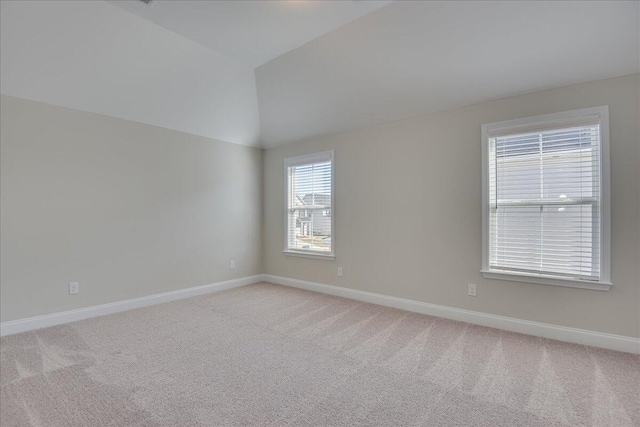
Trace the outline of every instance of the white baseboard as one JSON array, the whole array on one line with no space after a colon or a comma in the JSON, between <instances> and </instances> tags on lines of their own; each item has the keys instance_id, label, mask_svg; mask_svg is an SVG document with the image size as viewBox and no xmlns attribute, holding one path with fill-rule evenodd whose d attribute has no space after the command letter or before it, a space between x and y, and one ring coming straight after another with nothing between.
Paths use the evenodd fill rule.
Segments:
<instances>
[{"instance_id":1,"label":"white baseboard","mask_svg":"<svg viewBox=\"0 0 640 427\"><path fill-rule=\"evenodd\" d=\"M153 305L187 298L209 293L221 291L263 281L263 274L251 276L183 289L110 303L67 311L5 322L0 323L0 336L10 335L22 332L68 323L89 318L101 316Z\"/></svg>"},{"instance_id":2,"label":"white baseboard","mask_svg":"<svg viewBox=\"0 0 640 427\"><path fill-rule=\"evenodd\" d=\"M631 337L603 333L548 324L466 310L395 297L319 283L265 274L263 280L269 282L357 300L400 309L499 329L579 344L610 349L624 352L640 354L640 339Z\"/></svg>"},{"instance_id":3,"label":"white baseboard","mask_svg":"<svg viewBox=\"0 0 640 427\"><path fill-rule=\"evenodd\" d=\"M489 314L444 306L325 284L265 274L251 276L168 292L73 310L0 323L0 336L8 335L110 314L229 289L264 281L357 300L419 313L520 333L579 344L610 349L624 352L640 354L640 339L548 324Z\"/></svg>"}]
</instances>

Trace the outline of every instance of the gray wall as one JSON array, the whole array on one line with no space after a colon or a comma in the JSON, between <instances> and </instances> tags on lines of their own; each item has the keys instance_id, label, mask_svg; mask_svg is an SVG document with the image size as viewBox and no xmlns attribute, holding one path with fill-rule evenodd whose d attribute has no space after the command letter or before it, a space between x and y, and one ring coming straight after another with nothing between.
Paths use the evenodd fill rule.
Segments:
<instances>
[{"instance_id":1,"label":"gray wall","mask_svg":"<svg viewBox=\"0 0 640 427\"><path fill-rule=\"evenodd\" d=\"M128 121L10 97L1 96L1 319L6 321L110 302L261 273L262 150L237 145ZM68 296L68 283L80 281L81 294ZM228 261L234 259L237 269L229 270Z\"/></svg>"},{"instance_id":2,"label":"gray wall","mask_svg":"<svg viewBox=\"0 0 640 427\"><path fill-rule=\"evenodd\" d=\"M640 336L640 148L639 119L640 75L636 74L495 101L303 142L263 151L132 122L5 96L1 100L1 260L0 309L2 321L62 311L261 273L292 277L495 314L634 337ZM610 106L612 174L612 291L603 292L482 279L479 272L481 263L480 158L480 125L486 123L606 104ZM335 262L283 256L284 222L283 158L332 149L336 151ZM81 294L68 296L68 282L80 281ZM466 296L466 283L478 283L478 297ZM336 266L344 267L344 277L336 277ZM237 270L228 270L230 259L236 260Z\"/></svg>"},{"instance_id":3,"label":"gray wall","mask_svg":"<svg viewBox=\"0 0 640 427\"><path fill-rule=\"evenodd\" d=\"M634 337L640 337L640 152L639 113L640 76L637 74L524 95L320 138L266 150L264 157L264 261L265 273L325 283L448 306L554 324ZM610 105L612 192L612 290L606 292L482 279L481 274L481 155L480 128L481 124L600 105ZM335 239L336 261L329 261L293 257L282 254L284 214L283 158L335 149ZM467 297L467 283L478 284L478 297ZM344 277L336 277L336 266L344 267Z\"/></svg>"}]
</instances>

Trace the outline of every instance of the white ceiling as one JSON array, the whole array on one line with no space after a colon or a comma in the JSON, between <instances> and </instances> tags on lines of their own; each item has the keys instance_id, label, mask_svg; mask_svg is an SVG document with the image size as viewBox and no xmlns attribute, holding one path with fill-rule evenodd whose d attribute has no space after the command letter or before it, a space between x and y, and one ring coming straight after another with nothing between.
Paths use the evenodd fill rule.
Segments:
<instances>
[{"instance_id":1,"label":"white ceiling","mask_svg":"<svg viewBox=\"0 0 640 427\"><path fill-rule=\"evenodd\" d=\"M385 5L391 1L356 1L352 0L330 1L197 1L156 1L148 6L138 0L112 0L113 4L153 22L254 68L267 62L319 36Z\"/></svg>"},{"instance_id":2,"label":"white ceiling","mask_svg":"<svg viewBox=\"0 0 640 427\"><path fill-rule=\"evenodd\" d=\"M254 71L232 59L105 2L93 1L1 1L0 80L2 94L44 102L144 123L250 146L259 146L259 120Z\"/></svg>"},{"instance_id":3,"label":"white ceiling","mask_svg":"<svg viewBox=\"0 0 640 427\"><path fill-rule=\"evenodd\" d=\"M591 1L575 2L448 2L394 2L393 3L316 39L256 69L263 146L268 147L350 129L358 128L447 109L549 88L640 72L640 2Z\"/></svg>"},{"instance_id":4,"label":"white ceiling","mask_svg":"<svg viewBox=\"0 0 640 427\"><path fill-rule=\"evenodd\" d=\"M534 91L640 72L640 2L590 1L557 2L411 1L380 2L360 1L156 1L149 7L136 0L115 6L116 1L1 1L1 36L0 81L3 94L109 115L245 145L267 147Z\"/></svg>"}]
</instances>

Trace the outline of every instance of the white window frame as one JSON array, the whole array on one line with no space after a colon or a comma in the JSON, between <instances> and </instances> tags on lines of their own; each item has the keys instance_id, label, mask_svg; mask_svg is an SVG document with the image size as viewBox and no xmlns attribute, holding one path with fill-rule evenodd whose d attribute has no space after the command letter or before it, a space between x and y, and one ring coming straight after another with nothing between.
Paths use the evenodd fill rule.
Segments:
<instances>
[{"instance_id":1,"label":"white window frame","mask_svg":"<svg viewBox=\"0 0 640 427\"><path fill-rule=\"evenodd\" d=\"M482 143L482 264L481 274L485 278L542 284L596 290L608 291L612 285L610 278L611 243L610 220L610 166L609 143L609 119L608 106L594 107L493 123L482 125L481 133ZM504 132L518 132L528 128L562 126L581 118L598 115L600 122L600 163L601 205L600 228L601 232L600 241L600 271L601 275L599 281L590 281L557 276L510 272L491 270L489 266L489 247L490 243L489 230L490 211L489 200L489 134L497 131Z\"/></svg>"},{"instance_id":2,"label":"white window frame","mask_svg":"<svg viewBox=\"0 0 640 427\"><path fill-rule=\"evenodd\" d=\"M334 188L335 178L335 155L333 150L323 152L308 154L284 159L284 248L283 252L285 255L326 260L335 260L335 247L336 243L335 234L335 208L334 204L335 194ZM331 161L331 252L323 252L312 250L307 250L299 249L293 250L288 248L288 218L289 214L288 197L289 193L288 182L288 168L293 165L311 163L325 160L328 156Z\"/></svg>"}]
</instances>

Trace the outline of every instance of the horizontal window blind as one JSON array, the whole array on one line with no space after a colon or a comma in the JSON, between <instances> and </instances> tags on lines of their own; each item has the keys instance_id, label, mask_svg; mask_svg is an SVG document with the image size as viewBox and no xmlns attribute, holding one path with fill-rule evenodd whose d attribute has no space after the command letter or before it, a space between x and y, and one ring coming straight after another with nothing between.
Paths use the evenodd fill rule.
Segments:
<instances>
[{"instance_id":1,"label":"horizontal window blind","mask_svg":"<svg viewBox=\"0 0 640 427\"><path fill-rule=\"evenodd\" d=\"M333 163L331 154L321 154L316 156L287 159L286 167L287 179L287 250L305 252L314 252L328 254L332 253L332 172Z\"/></svg>"},{"instance_id":2,"label":"horizontal window blind","mask_svg":"<svg viewBox=\"0 0 640 427\"><path fill-rule=\"evenodd\" d=\"M600 129L598 119L593 117L591 121L557 127L489 137L489 266L491 270L520 273L559 276L588 280L600 280L600 250L601 232L600 228L601 200Z\"/></svg>"}]
</instances>

